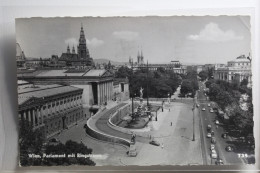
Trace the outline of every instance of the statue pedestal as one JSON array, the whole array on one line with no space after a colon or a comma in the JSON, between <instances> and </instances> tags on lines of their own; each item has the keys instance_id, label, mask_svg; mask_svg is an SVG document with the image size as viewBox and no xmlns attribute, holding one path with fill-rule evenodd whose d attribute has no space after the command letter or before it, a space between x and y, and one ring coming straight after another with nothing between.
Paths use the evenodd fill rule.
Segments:
<instances>
[{"instance_id":1,"label":"statue pedestal","mask_svg":"<svg viewBox=\"0 0 260 173\"><path fill-rule=\"evenodd\" d=\"M136 142L132 142L131 141L129 150L128 155L132 157L135 157L137 154L135 143Z\"/></svg>"}]
</instances>

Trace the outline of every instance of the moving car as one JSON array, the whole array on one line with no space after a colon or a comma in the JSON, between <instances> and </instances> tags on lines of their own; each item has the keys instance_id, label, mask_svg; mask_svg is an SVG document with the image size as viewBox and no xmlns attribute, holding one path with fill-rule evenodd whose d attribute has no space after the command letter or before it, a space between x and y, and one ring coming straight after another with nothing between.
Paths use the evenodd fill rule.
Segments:
<instances>
[{"instance_id":1,"label":"moving car","mask_svg":"<svg viewBox=\"0 0 260 173\"><path fill-rule=\"evenodd\" d=\"M207 137L210 138L212 137L211 133L207 133Z\"/></svg>"},{"instance_id":2,"label":"moving car","mask_svg":"<svg viewBox=\"0 0 260 173\"><path fill-rule=\"evenodd\" d=\"M210 112L210 113L214 113L213 109L211 107Z\"/></svg>"},{"instance_id":3,"label":"moving car","mask_svg":"<svg viewBox=\"0 0 260 173\"><path fill-rule=\"evenodd\" d=\"M151 145L160 146L160 143L156 141L153 140L149 142Z\"/></svg>"},{"instance_id":4,"label":"moving car","mask_svg":"<svg viewBox=\"0 0 260 173\"><path fill-rule=\"evenodd\" d=\"M228 146L224 149L228 152L231 152L235 149L231 146Z\"/></svg>"},{"instance_id":5,"label":"moving car","mask_svg":"<svg viewBox=\"0 0 260 173\"><path fill-rule=\"evenodd\" d=\"M207 109L203 108L202 107L202 111L205 111Z\"/></svg>"},{"instance_id":6,"label":"moving car","mask_svg":"<svg viewBox=\"0 0 260 173\"><path fill-rule=\"evenodd\" d=\"M217 119L215 122L216 125L219 125L219 121Z\"/></svg>"},{"instance_id":7,"label":"moving car","mask_svg":"<svg viewBox=\"0 0 260 173\"><path fill-rule=\"evenodd\" d=\"M224 165L223 160L219 158L218 158L215 163L217 165Z\"/></svg>"},{"instance_id":8,"label":"moving car","mask_svg":"<svg viewBox=\"0 0 260 173\"><path fill-rule=\"evenodd\" d=\"M216 159L217 157L217 153L215 149L214 148L211 152L211 158Z\"/></svg>"},{"instance_id":9,"label":"moving car","mask_svg":"<svg viewBox=\"0 0 260 173\"><path fill-rule=\"evenodd\" d=\"M209 108L211 106L209 102L208 105Z\"/></svg>"},{"instance_id":10,"label":"moving car","mask_svg":"<svg viewBox=\"0 0 260 173\"><path fill-rule=\"evenodd\" d=\"M216 143L216 138L214 137L211 138L211 143L214 144Z\"/></svg>"}]
</instances>

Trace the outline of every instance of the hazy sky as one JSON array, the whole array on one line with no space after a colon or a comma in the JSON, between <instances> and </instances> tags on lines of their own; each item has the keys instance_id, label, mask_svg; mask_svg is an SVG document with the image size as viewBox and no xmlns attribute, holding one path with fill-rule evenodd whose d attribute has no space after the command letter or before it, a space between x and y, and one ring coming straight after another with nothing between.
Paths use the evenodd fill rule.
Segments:
<instances>
[{"instance_id":1,"label":"hazy sky","mask_svg":"<svg viewBox=\"0 0 260 173\"><path fill-rule=\"evenodd\" d=\"M62 52L66 52L68 43L72 48L72 45L76 46L78 42L81 24L82 22L84 29L88 47L91 56L95 59L103 58L123 62L127 61L131 55L135 62L138 51L142 50L145 62L148 61L152 63L166 63L172 60L179 60L183 63L193 63L197 64L214 63L224 63L237 57L242 54L249 55L251 38L250 31L250 18L244 16L234 17L224 16L214 17L206 16L204 17L122 17L98 18L94 17L76 18L42 18L16 19L16 38L22 49L27 57L37 57L48 58L55 54L60 56Z\"/></svg>"}]
</instances>

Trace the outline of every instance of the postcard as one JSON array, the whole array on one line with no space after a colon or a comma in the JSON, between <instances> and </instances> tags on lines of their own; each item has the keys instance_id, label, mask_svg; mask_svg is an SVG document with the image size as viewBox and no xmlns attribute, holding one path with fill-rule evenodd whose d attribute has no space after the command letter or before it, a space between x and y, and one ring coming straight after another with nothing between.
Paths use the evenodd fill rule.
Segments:
<instances>
[{"instance_id":1,"label":"postcard","mask_svg":"<svg viewBox=\"0 0 260 173\"><path fill-rule=\"evenodd\" d=\"M252 87L253 83L251 65L252 58L250 16L163 16L132 17L22 18L16 19L16 52L18 93L19 145L20 156L19 161L19 166L59 166L78 165L101 166L127 166L136 165L141 166L164 165L240 165L255 164L255 144L253 132L254 123L253 118Z\"/></svg>"}]
</instances>

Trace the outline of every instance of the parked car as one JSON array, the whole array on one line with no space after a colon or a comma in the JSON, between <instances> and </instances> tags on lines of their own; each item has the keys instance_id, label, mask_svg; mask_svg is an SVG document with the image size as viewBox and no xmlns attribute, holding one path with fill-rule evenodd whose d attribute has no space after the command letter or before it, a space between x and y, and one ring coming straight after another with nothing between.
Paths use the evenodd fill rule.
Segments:
<instances>
[{"instance_id":1,"label":"parked car","mask_svg":"<svg viewBox=\"0 0 260 173\"><path fill-rule=\"evenodd\" d=\"M228 152L232 152L234 149L234 147L230 146L228 146L224 149Z\"/></svg>"},{"instance_id":2,"label":"parked car","mask_svg":"<svg viewBox=\"0 0 260 173\"><path fill-rule=\"evenodd\" d=\"M210 138L212 137L211 133L207 133L207 137Z\"/></svg>"},{"instance_id":3,"label":"parked car","mask_svg":"<svg viewBox=\"0 0 260 173\"><path fill-rule=\"evenodd\" d=\"M211 152L211 158L216 159L218 157L217 154L216 150L214 148Z\"/></svg>"},{"instance_id":4,"label":"parked car","mask_svg":"<svg viewBox=\"0 0 260 173\"><path fill-rule=\"evenodd\" d=\"M160 143L156 141L153 140L149 142L151 145L160 146Z\"/></svg>"},{"instance_id":5,"label":"parked car","mask_svg":"<svg viewBox=\"0 0 260 173\"><path fill-rule=\"evenodd\" d=\"M211 143L214 144L216 143L216 138L214 137L211 138Z\"/></svg>"},{"instance_id":6,"label":"parked car","mask_svg":"<svg viewBox=\"0 0 260 173\"><path fill-rule=\"evenodd\" d=\"M211 133L212 137L214 135L214 131L212 129Z\"/></svg>"},{"instance_id":7,"label":"parked car","mask_svg":"<svg viewBox=\"0 0 260 173\"><path fill-rule=\"evenodd\" d=\"M60 141L56 138L52 138L48 141L51 142L58 142Z\"/></svg>"},{"instance_id":8,"label":"parked car","mask_svg":"<svg viewBox=\"0 0 260 173\"><path fill-rule=\"evenodd\" d=\"M202 107L202 111L205 111L207 109L203 108Z\"/></svg>"},{"instance_id":9,"label":"parked car","mask_svg":"<svg viewBox=\"0 0 260 173\"><path fill-rule=\"evenodd\" d=\"M212 130L211 129L211 125L208 125L207 128L208 131Z\"/></svg>"},{"instance_id":10,"label":"parked car","mask_svg":"<svg viewBox=\"0 0 260 173\"><path fill-rule=\"evenodd\" d=\"M211 150L215 149L215 145L213 144L211 144L210 147Z\"/></svg>"},{"instance_id":11,"label":"parked car","mask_svg":"<svg viewBox=\"0 0 260 173\"><path fill-rule=\"evenodd\" d=\"M210 113L214 113L213 109L211 107L210 112Z\"/></svg>"},{"instance_id":12,"label":"parked car","mask_svg":"<svg viewBox=\"0 0 260 173\"><path fill-rule=\"evenodd\" d=\"M227 137L227 133L223 133L222 136L225 140Z\"/></svg>"},{"instance_id":13,"label":"parked car","mask_svg":"<svg viewBox=\"0 0 260 173\"><path fill-rule=\"evenodd\" d=\"M201 105L198 104L195 106L199 107Z\"/></svg>"},{"instance_id":14,"label":"parked car","mask_svg":"<svg viewBox=\"0 0 260 173\"><path fill-rule=\"evenodd\" d=\"M224 165L223 160L219 158L218 158L215 163L217 165Z\"/></svg>"},{"instance_id":15,"label":"parked car","mask_svg":"<svg viewBox=\"0 0 260 173\"><path fill-rule=\"evenodd\" d=\"M218 110L218 108L214 107L213 110L215 112L219 111Z\"/></svg>"},{"instance_id":16,"label":"parked car","mask_svg":"<svg viewBox=\"0 0 260 173\"><path fill-rule=\"evenodd\" d=\"M219 125L219 121L217 119L215 122L216 125Z\"/></svg>"},{"instance_id":17,"label":"parked car","mask_svg":"<svg viewBox=\"0 0 260 173\"><path fill-rule=\"evenodd\" d=\"M209 102L208 105L209 108L211 106Z\"/></svg>"},{"instance_id":18,"label":"parked car","mask_svg":"<svg viewBox=\"0 0 260 173\"><path fill-rule=\"evenodd\" d=\"M61 142L56 138L52 138L48 141L48 145L57 145Z\"/></svg>"}]
</instances>

